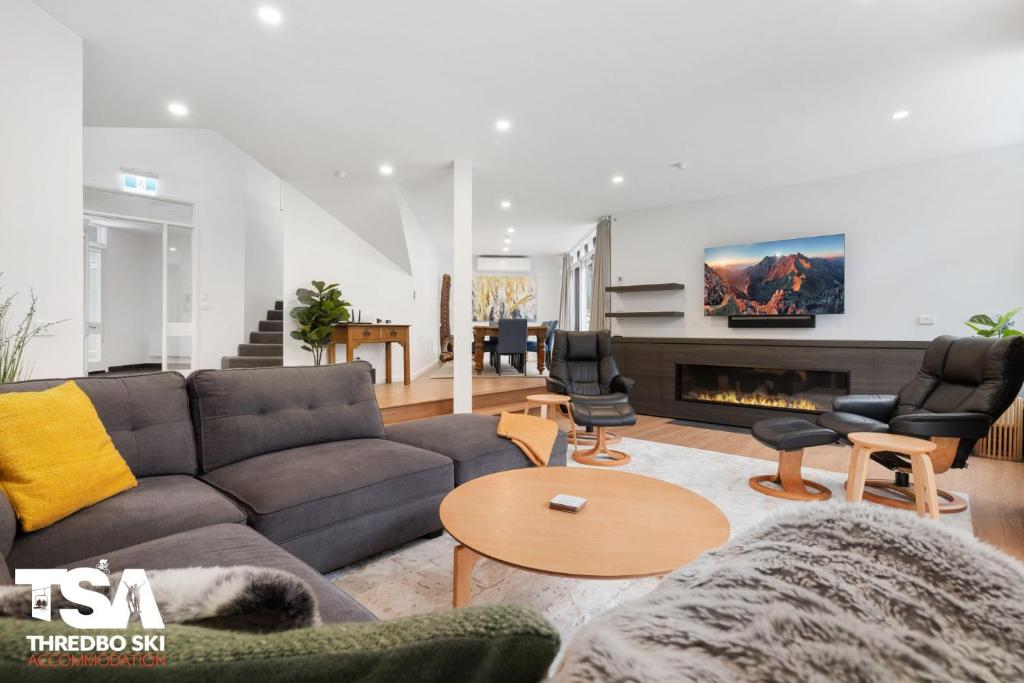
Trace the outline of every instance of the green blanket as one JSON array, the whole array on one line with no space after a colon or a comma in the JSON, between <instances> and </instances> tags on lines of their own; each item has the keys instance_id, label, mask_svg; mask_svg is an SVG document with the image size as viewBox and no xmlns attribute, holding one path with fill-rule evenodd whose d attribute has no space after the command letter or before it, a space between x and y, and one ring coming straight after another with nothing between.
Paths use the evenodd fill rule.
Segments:
<instances>
[{"instance_id":1,"label":"green blanket","mask_svg":"<svg viewBox=\"0 0 1024 683\"><path fill-rule=\"evenodd\" d=\"M74 630L59 622L0 618L0 681L64 680L113 682L122 681L179 681L191 683L233 681L260 683L265 681L426 682L534 682L543 678L559 647L559 635L543 618L526 609L511 605L470 608L383 622L340 624L261 635L173 625L163 630L93 631ZM147 654L137 666L69 666L72 654L80 658L98 653L68 653L66 657L44 656L44 664L57 664L56 668L29 666L31 651L27 635L118 635L164 635L165 651L151 654L167 659L165 665L157 665ZM121 655L133 657L130 646Z\"/></svg>"}]
</instances>

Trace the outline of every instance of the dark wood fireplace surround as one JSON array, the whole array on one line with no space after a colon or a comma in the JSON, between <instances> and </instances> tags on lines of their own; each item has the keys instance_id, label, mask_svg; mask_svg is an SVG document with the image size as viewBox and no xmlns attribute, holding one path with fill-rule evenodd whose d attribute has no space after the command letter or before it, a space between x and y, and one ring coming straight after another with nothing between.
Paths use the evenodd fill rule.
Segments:
<instances>
[{"instance_id":1,"label":"dark wood fireplace surround","mask_svg":"<svg viewBox=\"0 0 1024 683\"><path fill-rule=\"evenodd\" d=\"M719 424L749 427L758 419L790 415L814 420L814 413L774 408L684 400L677 395L677 366L682 364L790 370L819 370L849 373L848 389L851 394L895 393L917 373L929 341L865 341L689 338L648 338L619 336L613 338L614 354L621 373L637 381L630 400L637 413Z\"/></svg>"}]
</instances>

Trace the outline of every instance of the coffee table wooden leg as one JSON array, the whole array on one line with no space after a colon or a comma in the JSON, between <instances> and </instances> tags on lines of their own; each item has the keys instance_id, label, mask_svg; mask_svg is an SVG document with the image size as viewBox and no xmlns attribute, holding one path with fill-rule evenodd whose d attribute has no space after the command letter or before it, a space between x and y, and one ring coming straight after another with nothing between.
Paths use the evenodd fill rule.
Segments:
<instances>
[{"instance_id":1,"label":"coffee table wooden leg","mask_svg":"<svg viewBox=\"0 0 1024 683\"><path fill-rule=\"evenodd\" d=\"M471 601L471 581L473 569L481 556L470 548L460 544L455 547L454 551L453 574L453 608L468 606Z\"/></svg>"}]
</instances>

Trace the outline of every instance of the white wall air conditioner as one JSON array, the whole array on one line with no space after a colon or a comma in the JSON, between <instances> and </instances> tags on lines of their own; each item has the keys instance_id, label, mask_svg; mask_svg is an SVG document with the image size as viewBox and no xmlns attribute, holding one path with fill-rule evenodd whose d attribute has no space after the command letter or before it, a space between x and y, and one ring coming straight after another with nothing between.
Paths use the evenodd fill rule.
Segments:
<instances>
[{"instance_id":1,"label":"white wall air conditioner","mask_svg":"<svg viewBox=\"0 0 1024 683\"><path fill-rule=\"evenodd\" d=\"M476 269L479 272L530 272L532 268L530 256L477 256Z\"/></svg>"}]
</instances>

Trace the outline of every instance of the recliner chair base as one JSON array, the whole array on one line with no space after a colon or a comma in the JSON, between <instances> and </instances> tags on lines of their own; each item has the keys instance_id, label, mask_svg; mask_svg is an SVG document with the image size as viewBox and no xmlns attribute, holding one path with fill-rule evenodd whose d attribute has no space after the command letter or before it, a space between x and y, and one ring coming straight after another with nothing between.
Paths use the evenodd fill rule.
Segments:
<instances>
[{"instance_id":1,"label":"recliner chair base","mask_svg":"<svg viewBox=\"0 0 1024 683\"><path fill-rule=\"evenodd\" d=\"M831 490L822 484L802 478L801 473L803 450L794 451L778 451L778 469L775 474L752 476L748 481L749 486L756 491L774 497L791 500L811 501L816 500L828 500L831 496ZM769 487L766 483L775 485Z\"/></svg>"},{"instance_id":2,"label":"recliner chair base","mask_svg":"<svg viewBox=\"0 0 1024 683\"><path fill-rule=\"evenodd\" d=\"M605 437L607 433L604 428L598 427L596 432L597 440L595 446L589 450L581 452L575 452L572 457L575 461L585 465L610 467L625 465L631 461L631 456L624 452L608 448L608 442Z\"/></svg>"},{"instance_id":3,"label":"recliner chair base","mask_svg":"<svg viewBox=\"0 0 1024 683\"><path fill-rule=\"evenodd\" d=\"M905 485L892 481L883 479L868 479L865 483L865 489L863 495L864 500L890 507L914 511L916 507L916 498L913 485L909 484ZM967 509L968 505L966 500L947 491L936 489L936 494L939 500L938 511L943 514L962 512ZM871 491L872 488L883 491L887 491L890 495Z\"/></svg>"}]
</instances>

